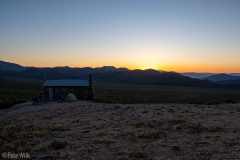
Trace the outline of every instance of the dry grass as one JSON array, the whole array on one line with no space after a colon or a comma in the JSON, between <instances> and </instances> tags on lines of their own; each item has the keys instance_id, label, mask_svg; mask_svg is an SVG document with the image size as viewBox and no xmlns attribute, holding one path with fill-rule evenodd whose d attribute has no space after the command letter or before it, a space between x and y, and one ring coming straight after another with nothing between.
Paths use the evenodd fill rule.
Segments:
<instances>
[{"instance_id":1,"label":"dry grass","mask_svg":"<svg viewBox=\"0 0 240 160\"><path fill-rule=\"evenodd\" d=\"M178 156L178 159L214 159L240 157L240 143L238 143L240 138L240 119L239 115L240 111L240 104L203 105L181 104L135 104L129 105L80 102L74 102L70 104L66 103L59 104L53 103L48 106L44 106L33 111L18 112L6 114L0 118L0 122L1 136L0 140L1 144L1 150L5 152L11 151L13 152L26 151L33 155L34 159L41 157L43 153L54 159L72 159L76 158L85 159L173 159ZM61 149L52 149L50 143L55 138L67 140L67 146Z\"/></svg>"}]
</instances>

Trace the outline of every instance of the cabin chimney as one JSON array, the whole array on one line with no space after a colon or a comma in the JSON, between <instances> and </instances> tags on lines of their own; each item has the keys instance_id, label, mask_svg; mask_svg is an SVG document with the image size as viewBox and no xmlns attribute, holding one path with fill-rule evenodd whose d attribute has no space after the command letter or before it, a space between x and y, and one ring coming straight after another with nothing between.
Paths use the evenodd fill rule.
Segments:
<instances>
[{"instance_id":1,"label":"cabin chimney","mask_svg":"<svg viewBox=\"0 0 240 160\"><path fill-rule=\"evenodd\" d=\"M47 76L45 71L45 82L47 80Z\"/></svg>"},{"instance_id":2,"label":"cabin chimney","mask_svg":"<svg viewBox=\"0 0 240 160\"><path fill-rule=\"evenodd\" d=\"M92 75L90 73L89 78L89 87L92 87Z\"/></svg>"},{"instance_id":3,"label":"cabin chimney","mask_svg":"<svg viewBox=\"0 0 240 160\"><path fill-rule=\"evenodd\" d=\"M92 80L92 76L90 73L89 77L89 81L88 94L88 99L90 100L94 100L95 96L93 85Z\"/></svg>"}]
</instances>

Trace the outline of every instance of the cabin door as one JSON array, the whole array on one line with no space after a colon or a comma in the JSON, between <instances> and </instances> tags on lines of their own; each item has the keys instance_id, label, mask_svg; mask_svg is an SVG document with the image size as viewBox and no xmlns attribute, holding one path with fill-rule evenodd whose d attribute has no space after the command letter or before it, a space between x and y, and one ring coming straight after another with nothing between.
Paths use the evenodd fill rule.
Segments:
<instances>
[{"instance_id":1,"label":"cabin door","mask_svg":"<svg viewBox=\"0 0 240 160\"><path fill-rule=\"evenodd\" d=\"M54 87L49 87L49 100L53 100L55 95L54 94Z\"/></svg>"}]
</instances>

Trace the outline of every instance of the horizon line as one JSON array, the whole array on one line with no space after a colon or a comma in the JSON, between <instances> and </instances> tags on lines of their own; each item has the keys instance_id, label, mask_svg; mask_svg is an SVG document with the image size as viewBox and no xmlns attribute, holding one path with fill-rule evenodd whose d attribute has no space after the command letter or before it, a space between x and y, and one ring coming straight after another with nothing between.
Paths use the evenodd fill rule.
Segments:
<instances>
[{"instance_id":1,"label":"horizon line","mask_svg":"<svg viewBox=\"0 0 240 160\"><path fill-rule=\"evenodd\" d=\"M177 72L179 71L169 70L164 70L152 68L145 68L143 69L139 68L135 68L131 69L127 67L117 67L113 65L106 65L95 67L85 66L81 67L64 65L58 66L42 66L44 67L38 66L25 66L15 62L12 62L1 60L0 61L14 64L19 65L25 68L31 68L29 67L36 68L55 68L60 67L77 68L94 68L92 69L107 67L113 67L117 69L121 69L122 68L127 69L131 71L136 70L140 70L144 71L145 70L153 70L163 72L174 72L182 74L185 73L189 73L206 74L236 74L240 73L240 71L238 72L209 72L205 71L201 72L193 71L181 71Z\"/></svg>"}]
</instances>

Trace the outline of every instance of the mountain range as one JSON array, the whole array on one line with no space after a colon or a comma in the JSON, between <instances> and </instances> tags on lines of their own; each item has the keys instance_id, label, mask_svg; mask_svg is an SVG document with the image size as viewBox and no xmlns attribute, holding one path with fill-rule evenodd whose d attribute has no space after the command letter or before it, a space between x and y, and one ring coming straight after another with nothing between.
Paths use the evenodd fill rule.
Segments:
<instances>
[{"instance_id":1,"label":"mountain range","mask_svg":"<svg viewBox=\"0 0 240 160\"><path fill-rule=\"evenodd\" d=\"M240 77L231 75L223 74L214 75L209 73L204 73L201 75L198 73L191 73L191 75L195 75L195 78L192 78L186 75L190 75L188 72L188 74L172 72L159 71L151 69L143 70L130 70L126 68L118 68L111 66L106 66L98 68L85 67L83 68L71 68L67 66L63 67L44 68L30 67L24 67L20 65L8 62L0 61L0 81L33 80L58 79L87 79L89 74L93 74L94 80L99 81L111 82L126 83L143 84L166 85L183 86L206 87L222 87L222 85L240 84Z\"/></svg>"},{"instance_id":2,"label":"mountain range","mask_svg":"<svg viewBox=\"0 0 240 160\"><path fill-rule=\"evenodd\" d=\"M235 76L222 73L222 74L213 75L203 78L204 79L210 80L210 81L218 83L223 83L221 82L232 80L230 81L240 80L240 77L239 76Z\"/></svg>"},{"instance_id":3,"label":"mountain range","mask_svg":"<svg viewBox=\"0 0 240 160\"><path fill-rule=\"evenodd\" d=\"M0 71L24 71L25 69L26 68L22 66L17 64L3 61L0 60Z\"/></svg>"}]
</instances>

